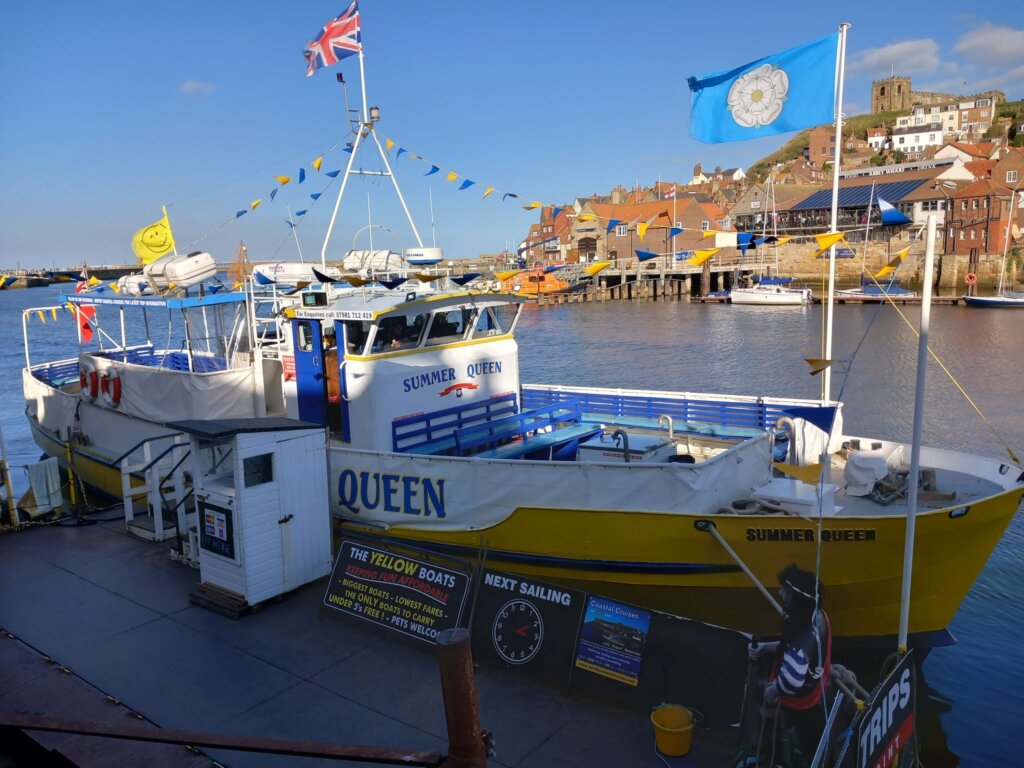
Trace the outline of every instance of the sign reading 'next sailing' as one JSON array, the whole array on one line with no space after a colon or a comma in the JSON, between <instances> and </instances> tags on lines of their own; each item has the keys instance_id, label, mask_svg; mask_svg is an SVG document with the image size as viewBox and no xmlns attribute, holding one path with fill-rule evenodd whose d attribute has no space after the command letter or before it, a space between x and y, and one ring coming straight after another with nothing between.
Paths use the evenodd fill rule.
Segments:
<instances>
[{"instance_id":1,"label":"sign reading 'next sailing'","mask_svg":"<svg viewBox=\"0 0 1024 768\"><path fill-rule=\"evenodd\" d=\"M466 573L343 539L324 600L325 606L433 645L439 631L457 627L465 604L469 579Z\"/></svg>"}]
</instances>

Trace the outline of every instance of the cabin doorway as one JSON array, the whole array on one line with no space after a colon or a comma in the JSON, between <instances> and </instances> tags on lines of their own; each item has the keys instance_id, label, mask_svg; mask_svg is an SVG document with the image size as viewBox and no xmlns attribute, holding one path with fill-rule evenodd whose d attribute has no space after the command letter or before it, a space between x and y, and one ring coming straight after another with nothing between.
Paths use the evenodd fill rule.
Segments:
<instances>
[{"instance_id":1,"label":"cabin doorway","mask_svg":"<svg viewBox=\"0 0 1024 768\"><path fill-rule=\"evenodd\" d=\"M320 424L327 424L327 395L325 369L325 351L323 347L323 337L320 322L311 320L294 320L293 325L293 344L295 355L295 369L298 415L300 420Z\"/></svg>"}]
</instances>

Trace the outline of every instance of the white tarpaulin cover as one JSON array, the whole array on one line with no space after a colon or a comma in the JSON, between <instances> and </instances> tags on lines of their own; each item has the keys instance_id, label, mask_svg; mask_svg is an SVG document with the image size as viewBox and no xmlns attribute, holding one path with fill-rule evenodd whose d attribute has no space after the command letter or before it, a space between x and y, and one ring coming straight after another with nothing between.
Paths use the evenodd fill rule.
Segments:
<instances>
[{"instance_id":1,"label":"white tarpaulin cover","mask_svg":"<svg viewBox=\"0 0 1024 768\"><path fill-rule=\"evenodd\" d=\"M331 496L334 512L360 521L454 530L484 528L504 520L519 507L659 513L710 514L770 481L771 437L766 433L698 464L666 463L662 464L526 461L423 456L355 450L334 443L331 450Z\"/></svg>"},{"instance_id":2,"label":"white tarpaulin cover","mask_svg":"<svg viewBox=\"0 0 1024 768\"><path fill-rule=\"evenodd\" d=\"M116 410L126 414L158 422L166 422L193 419L211 420L216 419L256 417L253 370L244 368L207 373L192 373L132 364L91 356L82 356L93 365L101 376L110 368L118 370L121 382L121 400Z\"/></svg>"}]
</instances>

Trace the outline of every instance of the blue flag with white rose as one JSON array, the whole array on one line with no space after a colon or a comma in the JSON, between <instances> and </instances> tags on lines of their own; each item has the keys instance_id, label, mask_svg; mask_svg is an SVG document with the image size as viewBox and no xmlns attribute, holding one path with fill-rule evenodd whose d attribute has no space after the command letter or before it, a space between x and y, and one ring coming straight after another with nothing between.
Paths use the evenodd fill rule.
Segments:
<instances>
[{"instance_id":1,"label":"blue flag with white rose","mask_svg":"<svg viewBox=\"0 0 1024 768\"><path fill-rule=\"evenodd\" d=\"M718 143L758 138L834 122L836 70L839 32L726 71L688 78L691 95L691 137L706 143Z\"/></svg>"}]
</instances>

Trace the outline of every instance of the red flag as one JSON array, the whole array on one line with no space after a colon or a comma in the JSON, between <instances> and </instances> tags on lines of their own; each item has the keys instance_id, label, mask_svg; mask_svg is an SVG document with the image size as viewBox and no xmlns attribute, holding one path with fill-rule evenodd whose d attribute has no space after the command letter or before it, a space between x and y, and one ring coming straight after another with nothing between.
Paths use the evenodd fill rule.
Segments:
<instances>
[{"instance_id":1,"label":"red flag","mask_svg":"<svg viewBox=\"0 0 1024 768\"><path fill-rule=\"evenodd\" d=\"M81 338L84 343L90 342L93 337L93 331L89 322L95 315L95 307L91 305L76 306L69 303L68 306L74 315L81 330Z\"/></svg>"}]
</instances>

